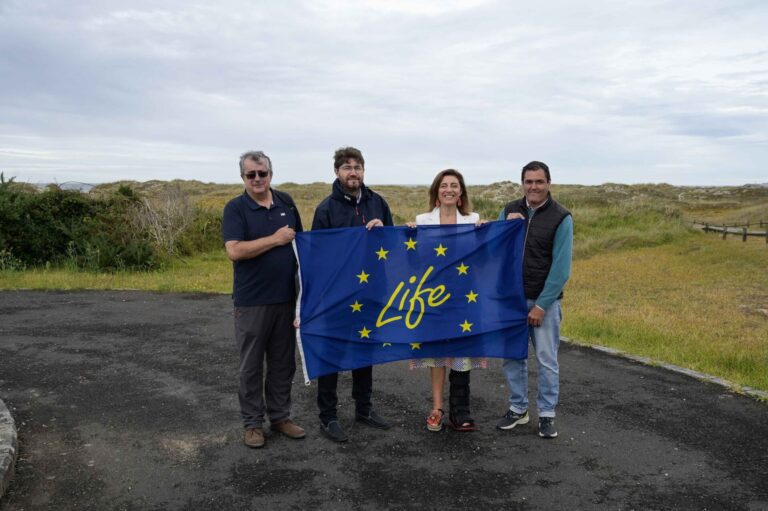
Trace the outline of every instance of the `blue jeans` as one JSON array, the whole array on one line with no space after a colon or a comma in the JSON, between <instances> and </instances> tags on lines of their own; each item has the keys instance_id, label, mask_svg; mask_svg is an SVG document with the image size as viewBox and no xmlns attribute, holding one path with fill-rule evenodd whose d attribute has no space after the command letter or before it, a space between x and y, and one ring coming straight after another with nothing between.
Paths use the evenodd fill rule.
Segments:
<instances>
[{"instance_id":1,"label":"blue jeans","mask_svg":"<svg viewBox=\"0 0 768 511\"><path fill-rule=\"evenodd\" d=\"M538 369L538 385L537 404L539 417L555 417L555 408L558 402L559 392L559 368L557 356L560 340L560 324L562 317L560 300L556 300L550 307L546 309L542 325L538 327L529 327L529 338L533 347ZM510 410L516 413L524 413L528 408L528 371L527 360L521 360L505 359L503 366L510 392ZM535 304L534 300L528 299L527 304L529 309Z\"/></svg>"}]
</instances>

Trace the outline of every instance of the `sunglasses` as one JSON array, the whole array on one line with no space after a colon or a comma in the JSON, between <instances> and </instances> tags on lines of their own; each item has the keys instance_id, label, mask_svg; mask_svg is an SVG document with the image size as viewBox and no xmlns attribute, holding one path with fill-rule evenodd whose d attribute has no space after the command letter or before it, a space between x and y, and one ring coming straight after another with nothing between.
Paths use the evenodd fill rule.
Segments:
<instances>
[{"instance_id":1,"label":"sunglasses","mask_svg":"<svg viewBox=\"0 0 768 511\"><path fill-rule=\"evenodd\" d=\"M244 174L244 177L250 180L256 179L257 174L259 178L265 178L269 176L269 171L253 171L255 172L251 172Z\"/></svg>"}]
</instances>

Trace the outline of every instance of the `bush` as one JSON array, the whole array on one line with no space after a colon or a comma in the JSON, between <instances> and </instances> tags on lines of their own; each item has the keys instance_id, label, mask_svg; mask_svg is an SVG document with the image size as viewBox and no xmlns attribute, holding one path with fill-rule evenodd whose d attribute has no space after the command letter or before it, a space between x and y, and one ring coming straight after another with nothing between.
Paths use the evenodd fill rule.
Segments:
<instances>
[{"instance_id":1,"label":"bush","mask_svg":"<svg viewBox=\"0 0 768 511\"><path fill-rule=\"evenodd\" d=\"M130 220L130 214L137 199L131 191L122 189L108 197L95 199L79 192L63 190L56 186L51 186L39 193L27 190L0 174L0 252L6 254L3 259L17 267L67 263L75 267L96 270L137 269L149 269L157 266L157 259L146 233L136 230Z\"/></svg>"},{"instance_id":2,"label":"bush","mask_svg":"<svg viewBox=\"0 0 768 511\"><path fill-rule=\"evenodd\" d=\"M182 234L179 240L179 253L182 255L191 255L199 253L204 253L223 249L223 242L221 234L222 222L222 215L221 211L210 209L195 208L193 221Z\"/></svg>"},{"instance_id":3,"label":"bush","mask_svg":"<svg viewBox=\"0 0 768 511\"><path fill-rule=\"evenodd\" d=\"M13 254L10 250L0 249L0 271L22 271L26 269L26 265L19 259L13 255Z\"/></svg>"},{"instance_id":4,"label":"bush","mask_svg":"<svg viewBox=\"0 0 768 511\"><path fill-rule=\"evenodd\" d=\"M102 270L110 271L127 269L148 270L163 266L170 258L222 249L221 212L213 209L203 209L193 206L177 184L168 184L151 196L141 195L128 185L121 185L105 193L89 194L64 190L52 185L40 192L7 180L0 173L0 270L22 269L28 266L62 264L73 269Z\"/></svg>"}]
</instances>

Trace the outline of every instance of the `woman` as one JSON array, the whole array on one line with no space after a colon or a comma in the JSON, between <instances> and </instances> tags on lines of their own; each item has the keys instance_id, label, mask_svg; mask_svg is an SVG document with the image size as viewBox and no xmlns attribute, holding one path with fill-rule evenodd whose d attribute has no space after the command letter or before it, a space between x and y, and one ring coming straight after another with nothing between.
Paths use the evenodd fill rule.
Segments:
<instances>
[{"instance_id":1,"label":"woman","mask_svg":"<svg viewBox=\"0 0 768 511\"><path fill-rule=\"evenodd\" d=\"M470 368L487 368L487 359L455 358L427 358L411 360L410 368L430 367L433 407L426 421L428 430L436 432L443 428L443 389L445 380L446 368L450 366L449 411L449 425L457 431L472 431L476 428L470 414L469 398ZM463 177L457 170L447 169L438 173L430 188L429 206L430 212L417 215L415 223L408 223L409 228L419 225L436 225L479 223L479 214L470 212L470 203Z\"/></svg>"}]
</instances>

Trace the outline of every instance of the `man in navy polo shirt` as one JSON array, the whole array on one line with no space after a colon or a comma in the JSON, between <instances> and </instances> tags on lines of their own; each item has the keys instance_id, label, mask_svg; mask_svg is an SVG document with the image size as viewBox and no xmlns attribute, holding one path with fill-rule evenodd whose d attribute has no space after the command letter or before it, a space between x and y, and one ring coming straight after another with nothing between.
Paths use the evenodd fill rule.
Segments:
<instances>
[{"instance_id":1,"label":"man in navy polo shirt","mask_svg":"<svg viewBox=\"0 0 768 511\"><path fill-rule=\"evenodd\" d=\"M293 323L295 312L297 264L291 244L296 232L302 232L301 218L291 197L270 187L273 172L270 158L260 150L242 154L239 164L245 190L243 194L229 202L224 209L222 232L228 257L233 262L234 272L233 299L234 303L235 335L240 354L239 377L239 401L245 429L244 443L251 448L261 448L265 442L263 425L266 413L273 430L295 439L303 438L306 432L290 419L292 381L295 371L295 334ZM267 368L265 378L264 367L265 360Z\"/></svg>"}]
</instances>

